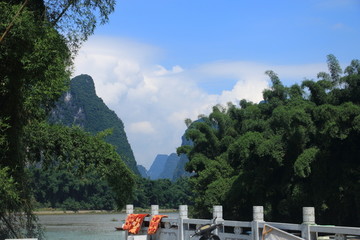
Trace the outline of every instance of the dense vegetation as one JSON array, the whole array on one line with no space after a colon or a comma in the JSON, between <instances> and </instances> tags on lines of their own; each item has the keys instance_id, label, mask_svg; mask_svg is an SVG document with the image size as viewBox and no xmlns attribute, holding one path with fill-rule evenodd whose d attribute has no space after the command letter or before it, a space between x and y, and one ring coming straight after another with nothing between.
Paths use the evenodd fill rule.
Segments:
<instances>
[{"instance_id":1,"label":"dense vegetation","mask_svg":"<svg viewBox=\"0 0 360 240\"><path fill-rule=\"evenodd\" d=\"M259 205L264 206L266 220L301 222L301 210L303 206L315 206L317 223L360 226L360 61L353 60L343 73L337 60L333 55L328 55L329 73L318 73L318 81L304 80L301 85L285 87L273 71L266 71L272 82L271 88L263 91L264 101L258 104L242 100L239 108L230 103L227 107L215 106L211 114L192 124L187 131L186 135L195 145L179 147L177 153L186 153L190 160L185 167L187 171L197 173L190 181L195 194L195 214L199 217L209 217L212 205L224 205L225 217L243 220L251 219L252 206Z\"/></svg>"},{"instance_id":2,"label":"dense vegetation","mask_svg":"<svg viewBox=\"0 0 360 240\"><path fill-rule=\"evenodd\" d=\"M58 169L65 169L71 174L80 178L96 172L98 178L107 181L112 190L119 194L118 202L120 208L130 195L134 182L134 178L131 172L124 164L112 146L104 142L105 133L93 136L76 127L66 127L58 125L49 125L46 120L49 112L52 108L55 101L68 89L72 59L82 42L93 33L98 22L104 23L108 20L108 16L114 9L115 2L111 0L107 1L98 0L94 1L69 1L65 0L45 1L41 0L33 1L16 1L0 0L0 30L1 34L0 43L0 180L0 238L19 238L39 236L40 232L36 225L36 218L32 213L33 207L33 190L30 186L28 169L29 165L43 170ZM124 180L126 184L122 185Z\"/></svg>"},{"instance_id":3,"label":"dense vegetation","mask_svg":"<svg viewBox=\"0 0 360 240\"><path fill-rule=\"evenodd\" d=\"M152 180L143 178L139 178L134 192L133 202L134 206L142 208L148 208L152 205L158 205L162 208L174 209L178 209L179 205L188 204L190 205L192 202L192 196L193 194L189 185L189 179L185 177L186 178L180 178L173 182L168 179L164 179Z\"/></svg>"},{"instance_id":4,"label":"dense vegetation","mask_svg":"<svg viewBox=\"0 0 360 240\"><path fill-rule=\"evenodd\" d=\"M193 194L189 185L188 178L181 178L174 182L167 179L152 180L138 177L136 181L136 186L130 199L123 195L128 193L124 191L115 193L109 186L107 181L99 179L99 174L95 172L89 172L85 174L80 178L71 173L65 169L56 169L50 168L45 170L34 167L29 169L32 185L37 187L34 190L34 197L36 201L36 207L43 208L48 208L75 211L87 209L88 210L115 210L117 205L115 200L118 199L123 201L128 200L123 204L131 203L138 208L148 209L152 205L158 205L163 209L178 209L179 205L187 204L191 206ZM123 179L119 177L120 184L127 184Z\"/></svg>"},{"instance_id":5,"label":"dense vegetation","mask_svg":"<svg viewBox=\"0 0 360 240\"><path fill-rule=\"evenodd\" d=\"M55 170L51 168L44 170L34 167L30 169L30 176L33 182L34 187L34 197L36 200L36 207L43 208L68 210L75 211L87 209L88 210L96 210L100 209L105 210L112 210L116 208L114 192L109 188L107 181L99 179L99 175L95 172L85 174L81 179L75 176L67 170Z\"/></svg>"}]
</instances>

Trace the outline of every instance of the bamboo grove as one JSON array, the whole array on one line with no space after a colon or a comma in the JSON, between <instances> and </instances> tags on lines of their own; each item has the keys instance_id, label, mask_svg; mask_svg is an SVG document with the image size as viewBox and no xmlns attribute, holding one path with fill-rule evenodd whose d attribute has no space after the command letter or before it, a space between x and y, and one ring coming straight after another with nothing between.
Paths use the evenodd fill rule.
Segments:
<instances>
[{"instance_id":1,"label":"bamboo grove","mask_svg":"<svg viewBox=\"0 0 360 240\"><path fill-rule=\"evenodd\" d=\"M242 99L239 107L229 103L227 107L215 106L211 113L190 124L185 136L193 142L193 146L178 147L178 153L187 153L190 160L186 166L187 171L197 173L190 181L194 192L194 209L197 216L209 217L212 205L218 204L223 205L226 216L230 216L234 219L251 220L251 206L263 205L267 220L295 222L300 221L302 206L315 206L318 223L360 226L360 64L359 60L354 60L343 72L335 56L328 55L327 60L329 73L322 72L318 74L318 80L305 80L300 84L295 84L289 87L284 86L277 75L272 71L266 72L272 83L271 87L263 91L263 101L257 104Z\"/></svg>"}]
</instances>

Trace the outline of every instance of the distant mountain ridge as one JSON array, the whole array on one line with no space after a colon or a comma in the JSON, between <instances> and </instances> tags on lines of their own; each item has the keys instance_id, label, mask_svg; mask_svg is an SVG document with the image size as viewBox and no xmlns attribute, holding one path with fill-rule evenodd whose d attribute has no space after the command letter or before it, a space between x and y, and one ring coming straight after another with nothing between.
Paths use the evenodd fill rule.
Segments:
<instances>
[{"instance_id":1,"label":"distant mountain ridge","mask_svg":"<svg viewBox=\"0 0 360 240\"><path fill-rule=\"evenodd\" d=\"M143 166L139 165L138 166L139 171L142 171L142 176L148 178L152 180L161 179L168 179L172 181L175 181L180 178L184 177L188 177L193 175L185 170L185 165L189 160L186 154L182 154L179 156L175 153L171 153L170 155L162 154L158 154L154 160L148 172ZM186 139L185 134L182 137L182 146L187 145L193 145L192 141Z\"/></svg>"},{"instance_id":2,"label":"distant mountain ridge","mask_svg":"<svg viewBox=\"0 0 360 240\"><path fill-rule=\"evenodd\" d=\"M97 96L95 91L94 80L88 75L79 75L71 80L69 91L60 98L52 112L48 120L53 123L60 123L68 126L75 125L82 126L84 130L94 134L107 129L111 129L113 134L106 136L105 141L115 146L117 152L121 157L121 158L132 171L140 176L133 152L127 138L122 120L117 116L115 112L109 109L105 104L102 99Z\"/></svg>"},{"instance_id":3,"label":"distant mountain ridge","mask_svg":"<svg viewBox=\"0 0 360 240\"><path fill-rule=\"evenodd\" d=\"M148 173L148 172L145 167L141 165L137 165L137 168L141 176L141 177L145 178L149 178Z\"/></svg>"}]
</instances>

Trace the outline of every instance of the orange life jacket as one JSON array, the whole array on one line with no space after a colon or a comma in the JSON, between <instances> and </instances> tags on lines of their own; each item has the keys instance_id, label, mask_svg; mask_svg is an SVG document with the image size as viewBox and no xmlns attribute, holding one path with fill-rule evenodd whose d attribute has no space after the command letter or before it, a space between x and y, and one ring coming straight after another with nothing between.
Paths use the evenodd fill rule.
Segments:
<instances>
[{"instance_id":1,"label":"orange life jacket","mask_svg":"<svg viewBox=\"0 0 360 240\"><path fill-rule=\"evenodd\" d=\"M166 215L154 215L151 220L148 228L148 234L150 235L155 234L158 229L162 218L165 217L169 217Z\"/></svg>"},{"instance_id":2,"label":"orange life jacket","mask_svg":"<svg viewBox=\"0 0 360 240\"><path fill-rule=\"evenodd\" d=\"M129 233L134 234L138 234L141 228L141 226L145 217L149 216L149 214L129 214L126 219L125 223L122 228L124 229L122 230L128 230Z\"/></svg>"}]
</instances>

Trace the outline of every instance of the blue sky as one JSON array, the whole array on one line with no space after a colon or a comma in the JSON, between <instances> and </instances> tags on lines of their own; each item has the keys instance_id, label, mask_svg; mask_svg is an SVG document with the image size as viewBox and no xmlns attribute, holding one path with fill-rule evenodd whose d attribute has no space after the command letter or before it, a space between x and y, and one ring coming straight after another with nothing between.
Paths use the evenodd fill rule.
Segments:
<instances>
[{"instance_id":1,"label":"blue sky","mask_svg":"<svg viewBox=\"0 0 360 240\"><path fill-rule=\"evenodd\" d=\"M224 105L230 101L236 104L243 98L256 102L261 100L262 90L268 86L269 82L264 72L270 69L278 73L284 84L300 83L304 78L315 79L318 72L327 70L326 63L326 54L334 54L345 68L351 60L360 58L360 0L293 0L282 1L255 0L251 1L229 0L118 0L115 13L111 15L109 23L99 27L81 49L75 63L75 71L74 75L84 73L91 75L94 79L97 93L105 102L124 122L129 141L133 149L137 162L149 168L156 154L171 154L181 143L181 136L185 129L184 118L190 118L195 120L199 114L208 114L212 106L219 103Z\"/></svg>"}]
</instances>

